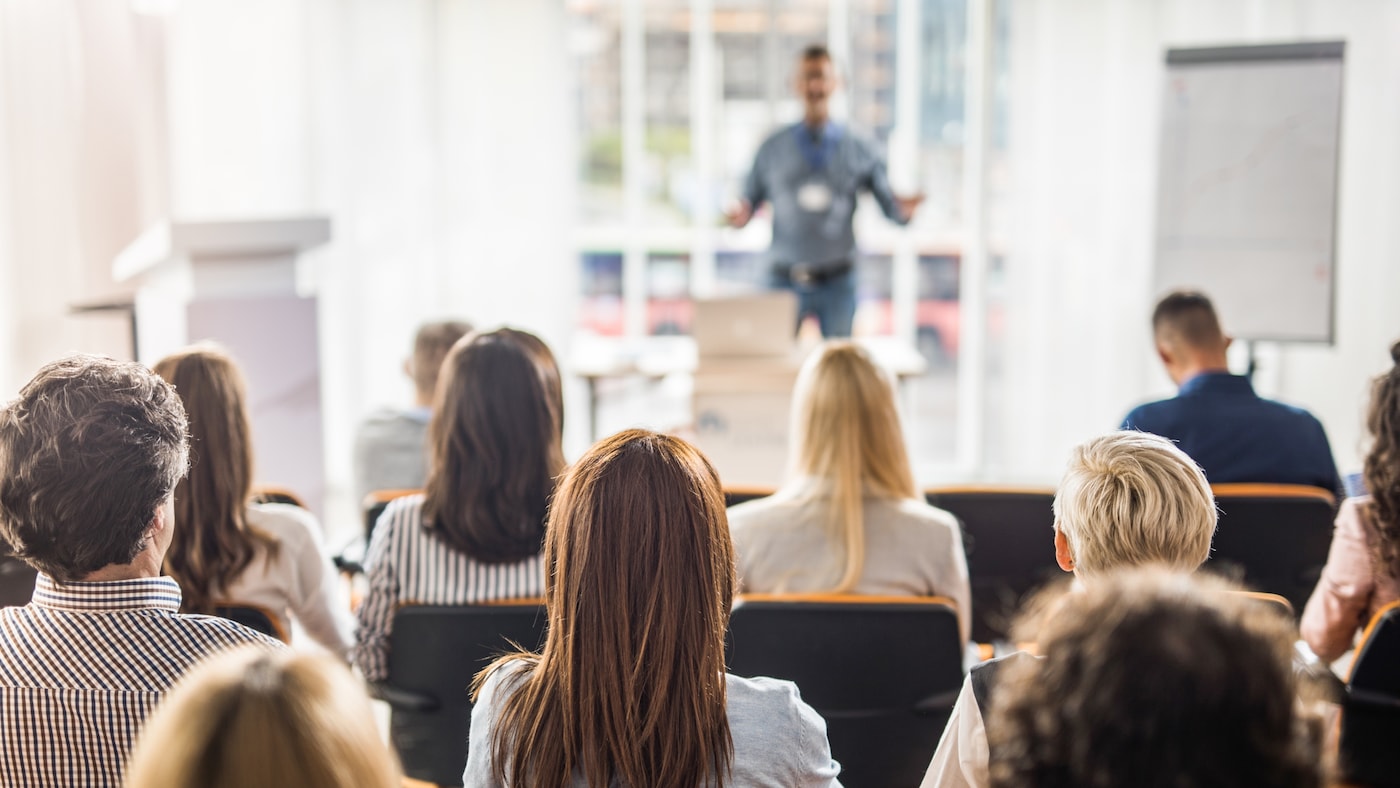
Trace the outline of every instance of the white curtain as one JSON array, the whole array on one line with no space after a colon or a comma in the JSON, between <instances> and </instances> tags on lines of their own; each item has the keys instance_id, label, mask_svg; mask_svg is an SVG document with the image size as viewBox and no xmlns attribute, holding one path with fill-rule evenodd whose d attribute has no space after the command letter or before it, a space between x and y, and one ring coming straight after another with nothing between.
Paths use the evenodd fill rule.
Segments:
<instances>
[{"instance_id":1,"label":"white curtain","mask_svg":"<svg viewBox=\"0 0 1400 788\"><path fill-rule=\"evenodd\" d=\"M320 296L327 476L333 493L346 487L353 425L378 404L407 404L412 392L399 369L417 322L457 314L486 326L507 322L538 332L566 359L577 288L577 263L572 253L575 171L564 6L553 0L183 0L167 16L137 16L125 2L78 0L9 0L0 7L0 184L0 366L11 392L41 363L74 348L129 355L122 319L80 320L65 316L67 303L113 292L109 262L140 231L161 218L247 218L322 212L333 220L333 242L312 256L303 283ZM329 502L333 517L353 520L352 505L343 498Z\"/></svg>"},{"instance_id":2,"label":"white curtain","mask_svg":"<svg viewBox=\"0 0 1400 788\"><path fill-rule=\"evenodd\" d=\"M68 351L79 350L125 356L131 354L125 316L70 317L70 305L123 296L109 274L111 259L135 234L168 210L162 78L163 41L157 21L129 14L124 3L93 3L82 0L8 0L0 5L0 391L12 392L42 364Z\"/></svg>"}]
</instances>

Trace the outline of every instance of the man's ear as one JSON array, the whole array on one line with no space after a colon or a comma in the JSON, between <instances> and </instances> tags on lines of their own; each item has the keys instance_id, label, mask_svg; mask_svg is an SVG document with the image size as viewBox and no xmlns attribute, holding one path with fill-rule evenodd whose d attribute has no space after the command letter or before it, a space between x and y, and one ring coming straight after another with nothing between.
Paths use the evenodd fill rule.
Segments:
<instances>
[{"instance_id":1,"label":"man's ear","mask_svg":"<svg viewBox=\"0 0 1400 788\"><path fill-rule=\"evenodd\" d=\"M1223 337L1223 345L1222 349L1226 351L1230 347L1234 340L1234 338L1227 335Z\"/></svg>"},{"instance_id":2,"label":"man's ear","mask_svg":"<svg viewBox=\"0 0 1400 788\"><path fill-rule=\"evenodd\" d=\"M1063 531L1056 527L1054 540L1056 561L1062 570L1068 572L1075 572L1074 560L1068 540Z\"/></svg>"},{"instance_id":3,"label":"man's ear","mask_svg":"<svg viewBox=\"0 0 1400 788\"><path fill-rule=\"evenodd\" d=\"M411 379L414 377L412 359L410 358L405 358L402 363L401 367L404 374Z\"/></svg>"},{"instance_id":4,"label":"man's ear","mask_svg":"<svg viewBox=\"0 0 1400 788\"><path fill-rule=\"evenodd\" d=\"M147 536L152 537L171 527L173 523L173 499L168 499L157 508L151 521L148 526Z\"/></svg>"},{"instance_id":5,"label":"man's ear","mask_svg":"<svg viewBox=\"0 0 1400 788\"><path fill-rule=\"evenodd\" d=\"M1174 364L1174 357L1170 348L1165 344L1159 341L1155 343L1156 352L1163 365L1169 368Z\"/></svg>"}]
</instances>

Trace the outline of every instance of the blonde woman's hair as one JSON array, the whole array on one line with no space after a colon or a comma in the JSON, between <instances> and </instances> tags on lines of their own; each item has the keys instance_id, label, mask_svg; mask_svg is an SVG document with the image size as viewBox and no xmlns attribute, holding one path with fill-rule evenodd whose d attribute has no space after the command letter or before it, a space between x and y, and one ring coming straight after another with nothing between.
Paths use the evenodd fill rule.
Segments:
<instances>
[{"instance_id":1,"label":"blonde woman's hair","mask_svg":"<svg viewBox=\"0 0 1400 788\"><path fill-rule=\"evenodd\" d=\"M891 378L872 361L865 349L848 341L827 342L803 365L795 387L792 407L790 480L782 492L802 500L830 496L830 539L845 549L845 568L833 592L849 592L859 581L865 564L865 540L862 510L864 492L895 498L919 498L903 437Z\"/></svg>"},{"instance_id":2,"label":"blonde woman's hair","mask_svg":"<svg viewBox=\"0 0 1400 788\"><path fill-rule=\"evenodd\" d=\"M181 681L147 722L128 765L124 784L130 788L243 788L247 786L295 785L301 788L399 788L402 779L396 762L381 738L362 685L343 665L329 657L249 646L210 659Z\"/></svg>"},{"instance_id":3,"label":"blonde woman's hair","mask_svg":"<svg viewBox=\"0 0 1400 788\"><path fill-rule=\"evenodd\" d=\"M1193 571L1207 559L1218 518L1212 492L1201 467L1171 442L1155 435L1133 431L1120 431L1092 439L1074 449L1054 501L1055 528L1066 536L1078 574L1091 575L1130 565L1162 564L1177 570Z\"/></svg>"}]
</instances>

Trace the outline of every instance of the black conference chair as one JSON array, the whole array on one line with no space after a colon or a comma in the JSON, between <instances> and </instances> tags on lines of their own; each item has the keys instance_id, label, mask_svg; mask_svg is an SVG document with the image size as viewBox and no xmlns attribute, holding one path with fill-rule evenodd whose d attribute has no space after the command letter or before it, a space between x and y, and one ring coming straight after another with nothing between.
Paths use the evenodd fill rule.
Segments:
<instances>
[{"instance_id":1,"label":"black conference chair","mask_svg":"<svg viewBox=\"0 0 1400 788\"><path fill-rule=\"evenodd\" d=\"M215 606L214 611L216 616L230 620L285 643L290 643L289 635L284 631L270 611L258 606L229 603L223 603Z\"/></svg>"},{"instance_id":2,"label":"black conference chair","mask_svg":"<svg viewBox=\"0 0 1400 788\"><path fill-rule=\"evenodd\" d=\"M543 642L548 619L540 599L527 599L484 605L460 606L404 606L395 613L390 639L389 678L374 687L374 695L391 705L390 736L407 777L443 786L460 786L467 758L471 711L470 686L475 675L497 656L521 648L536 650Z\"/></svg>"},{"instance_id":3,"label":"black conference chair","mask_svg":"<svg viewBox=\"0 0 1400 788\"><path fill-rule=\"evenodd\" d=\"M772 488L762 487L727 487L723 490L726 507L731 507L737 504L770 496L776 491Z\"/></svg>"},{"instance_id":4,"label":"black conference chair","mask_svg":"<svg viewBox=\"0 0 1400 788\"><path fill-rule=\"evenodd\" d=\"M31 601L38 573L22 560L12 555L0 555L0 607L27 605Z\"/></svg>"},{"instance_id":5,"label":"black conference chair","mask_svg":"<svg viewBox=\"0 0 1400 788\"><path fill-rule=\"evenodd\" d=\"M1330 548L1335 512L1335 501L1330 491L1306 486L1261 484L1220 484L1212 486L1220 513L1210 559L1202 569L1231 578L1255 590L1277 594L1287 599L1296 611L1301 612L1319 578Z\"/></svg>"},{"instance_id":6,"label":"black conference chair","mask_svg":"<svg viewBox=\"0 0 1400 788\"><path fill-rule=\"evenodd\" d=\"M1009 627L1025 598L1045 584L1062 578L1064 574L1055 561L1053 542L1053 490L987 486L935 488L924 493L928 503L956 515L963 525L964 550L967 556L972 597L972 639L984 643L1007 639Z\"/></svg>"},{"instance_id":7,"label":"black conference chair","mask_svg":"<svg viewBox=\"0 0 1400 788\"><path fill-rule=\"evenodd\" d=\"M367 553L369 542L377 522L389 503L397 498L420 493L419 489L388 489L369 492L361 503L363 515L363 537L354 539L332 558L334 563L339 572L352 576L364 573L364 558Z\"/></svg>"},{"instance_id":8,"label":"black conference chair","mask_svg":"<svg viewBox=\"0 0 1400 788\"><path fill-rule=\"evenodd\" d=\"M1370 623L1358 649L1347 686L1341 719L1338 758L1344 782L1358 786L1400 786L1400 748L1395 747L1400 732L1400 601L1381 609Z\"/></svg>"},{"instance_id":9,"label":"black conference chair","mask_svg":"<svg viewBox=\"0 0 1400 788\"><path fill-rule=\"evenodd\" d=\"M252 499L254 503L275 503L296 506L303 509L307 508L302 499L289 489L276 486L258 486L253 490Z\"/></svg>"},{"instance_id":10,"label":"black conference chair","mask_svg":"<svg viewBox=\"0 0 1400 788\"><path fill-rule=\"evenodd\" d=\"M950 600L939 598L866 597L842 595L753 595L741 597L732 612L728 634L730 672L745 677L768 676L795 681L804 700L825 718L833 757L842 764L842 783L855 788L917 786L928 766L963 681L962 660L957 614Z\"/></svg>"}]
</instances>

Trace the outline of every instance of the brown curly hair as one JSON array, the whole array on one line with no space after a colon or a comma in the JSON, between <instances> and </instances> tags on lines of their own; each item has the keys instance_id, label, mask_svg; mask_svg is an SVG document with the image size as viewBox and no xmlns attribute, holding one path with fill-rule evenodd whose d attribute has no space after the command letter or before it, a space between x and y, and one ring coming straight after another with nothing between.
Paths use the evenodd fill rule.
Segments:
<instances>
[{"instance_id":1,"label":"brown curly hair","mask_svg":"<svg viewBox=\"0 0 1400 788\"><path fill-rule=\"evenodd\" d=\"M1377 377L1373 384L1367 426L1374 442L1364 461L1364 478L1371 497L1371 513L1375 516L1368 518L1374 533L1372 559L1377 576L1400 577L1400 340L1389 348L1393 364L1389 372Z\"/></svg>"},{"instance_id":2,"label":"brown curly hair","mask_svg":"<svg viewBox=\"0 0 1400 788\"><path fill-rule=\"evenodd\" d=\"M1042 658L1010 663L998 684L987 723L992 788L1200 788L1320 788L1325 777L1320 755L1321 725L1299 700L1299 688L1291 664L1293 629L1291 619L1237 592L1223 581L1150 568L1111 574L1062 597L1039 630Z\"/></svg>"}]
</instances>

